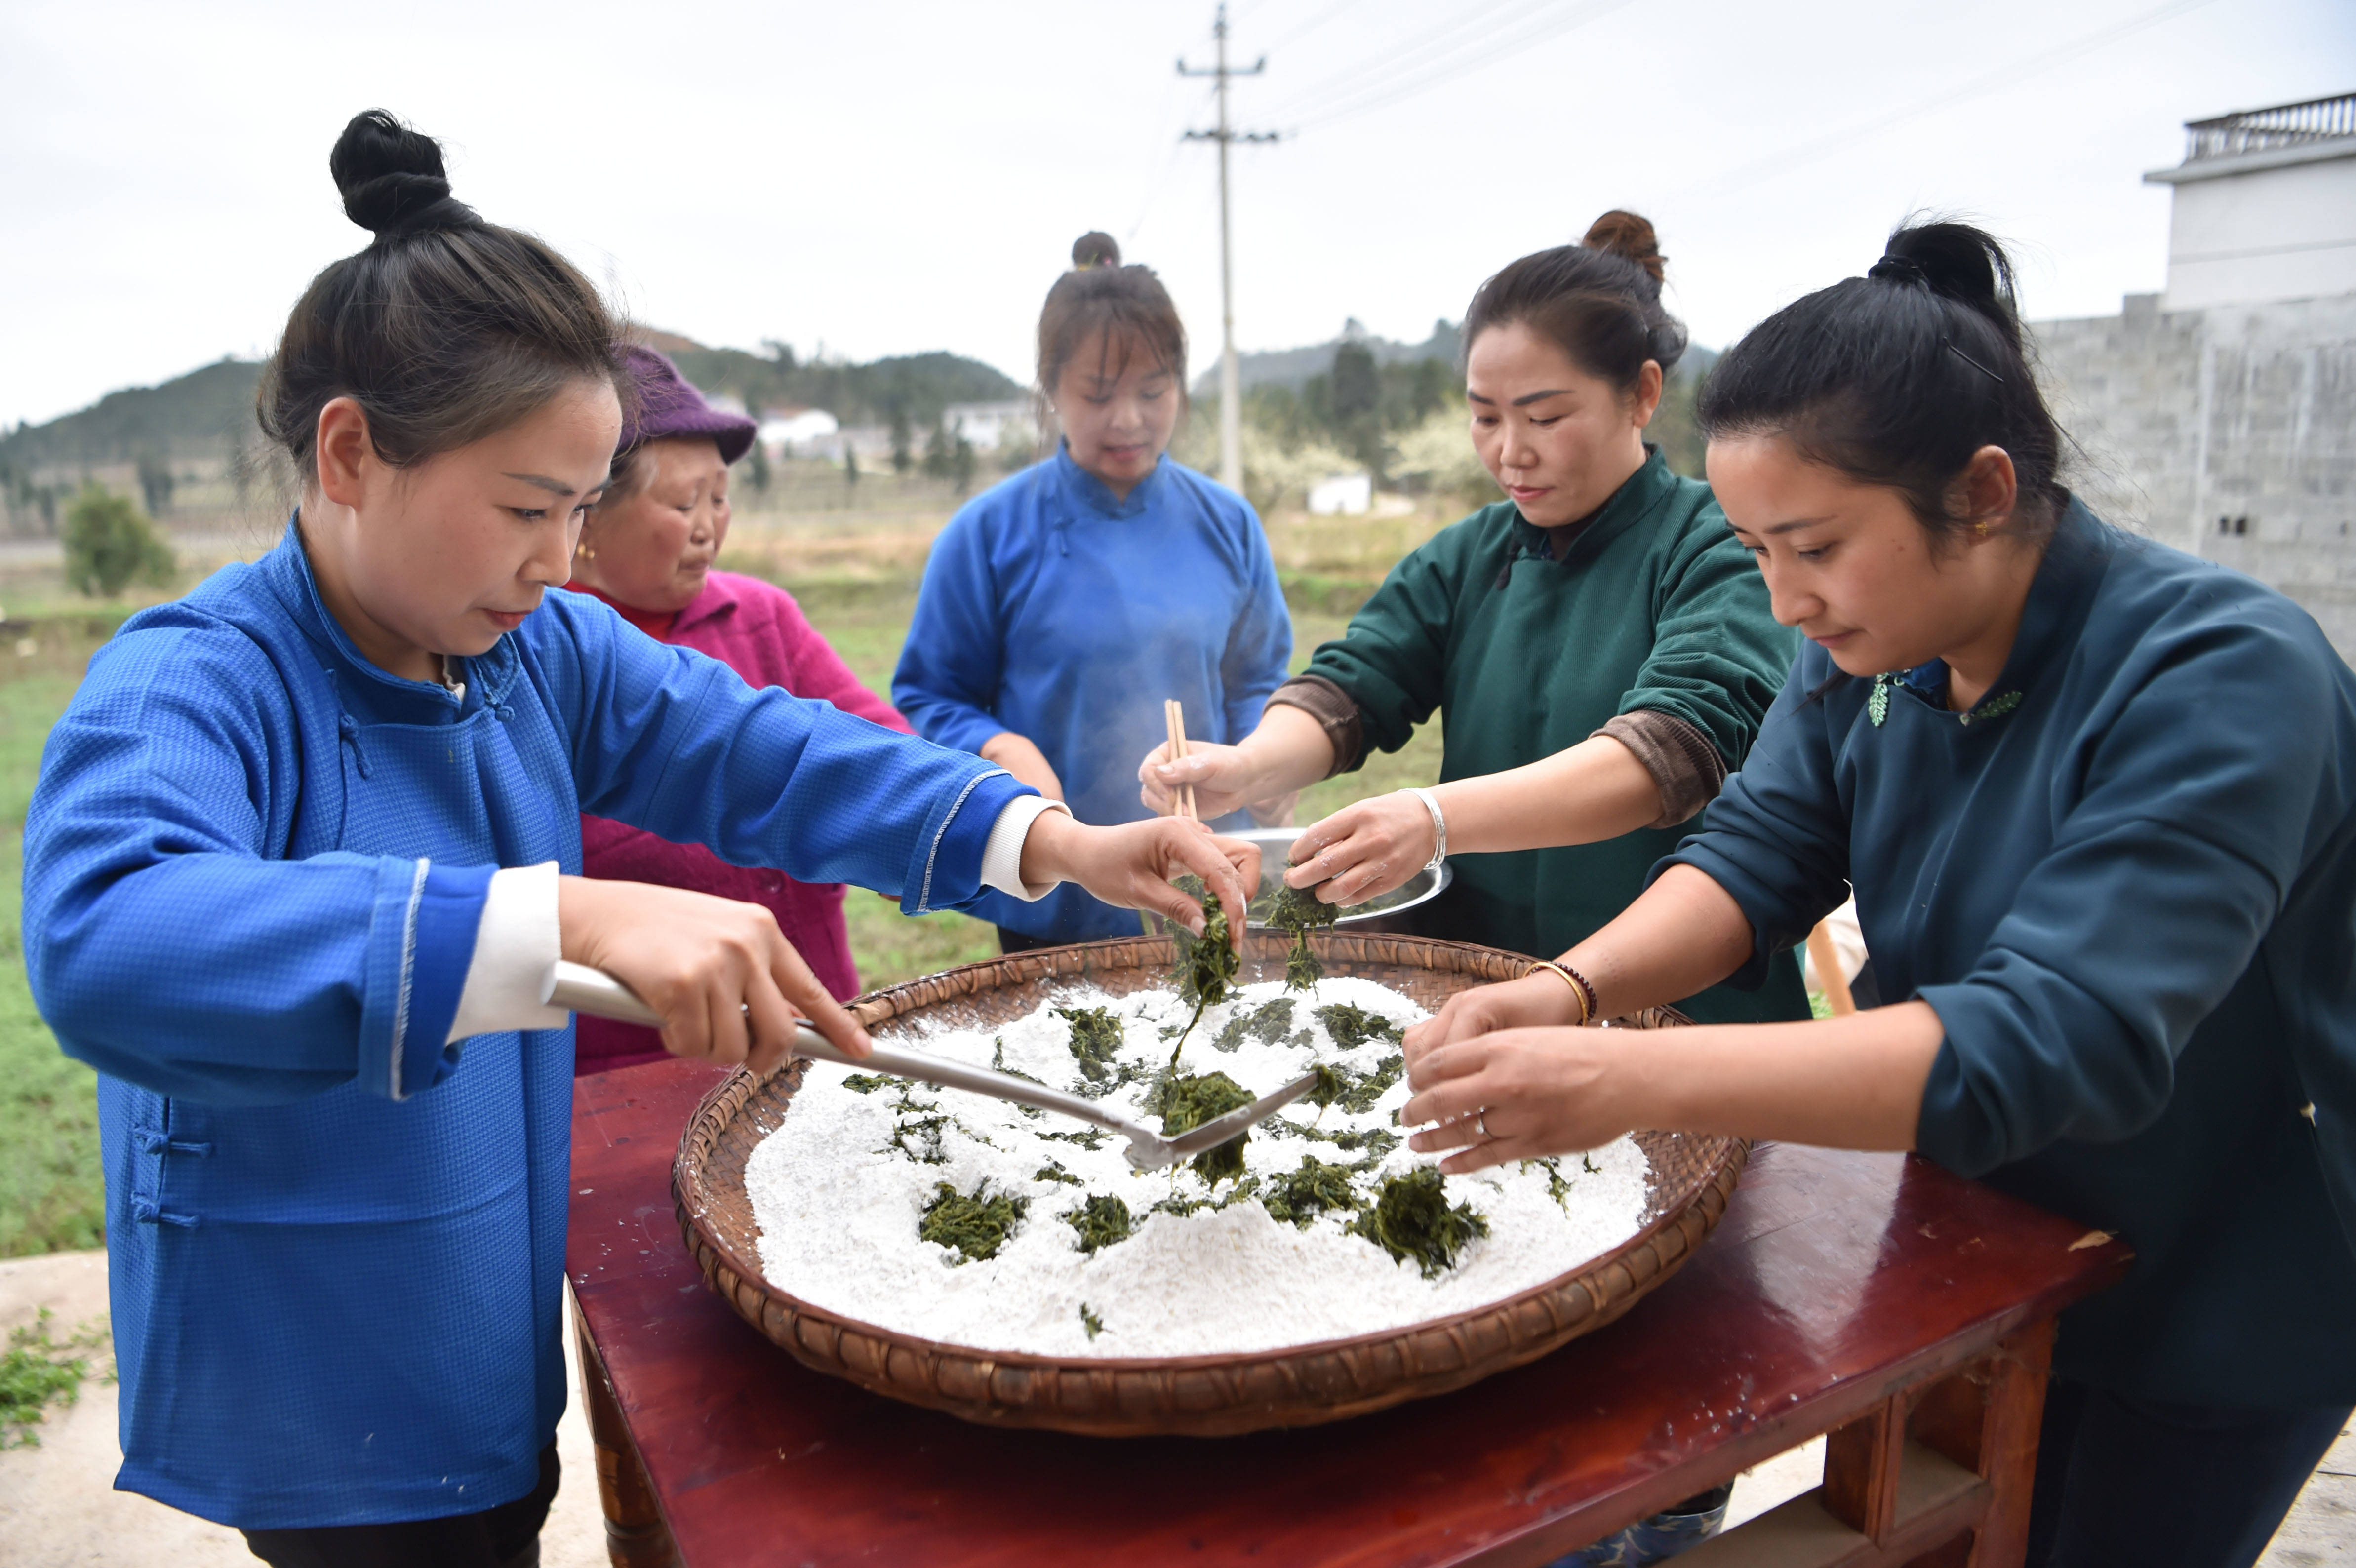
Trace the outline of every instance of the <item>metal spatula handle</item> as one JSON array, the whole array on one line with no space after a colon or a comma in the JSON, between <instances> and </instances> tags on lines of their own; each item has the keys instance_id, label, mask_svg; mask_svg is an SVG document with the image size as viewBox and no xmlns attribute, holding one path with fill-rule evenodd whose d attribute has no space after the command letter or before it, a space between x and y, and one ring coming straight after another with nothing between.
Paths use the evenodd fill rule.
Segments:
<instances>
[{"instance_id":1,"label":"metal spatula handle","mask_svg":"<svg viewBox=\"0 0 2356 1568\"><path fill-rule=\"evenodd\" d=\"M836 1048L806 1021L799 1021L793 1054L969 1092L1060 1114L1123 1136L1130 1143L1126 1157L1138 1169L1157 1169L1229 1140L1295 1100L1315 1083L1312 1073L1248 1105L1171 1140L1096 1102L1022 1078L877 1041L868 1058L855 1059ZM550 1003L572 1010L653 1028L661 1028L661 1019L618 978L591 966L559 961Z\"/></svg>"}]
</instances>

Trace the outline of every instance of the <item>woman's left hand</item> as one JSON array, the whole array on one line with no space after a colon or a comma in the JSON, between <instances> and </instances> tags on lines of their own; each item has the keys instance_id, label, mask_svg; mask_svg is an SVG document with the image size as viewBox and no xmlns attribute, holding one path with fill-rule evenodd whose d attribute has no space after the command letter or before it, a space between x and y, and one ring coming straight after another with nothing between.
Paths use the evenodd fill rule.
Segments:
<instances>
[{"instance_id":1,"label":"woman's left hand","mask_svg":"<svg viewBox=\"0 0 2356 1568\"><path fill-rule=\"evenodd\" d=\"M1228 912L1244 911L1258 883L1260 856L1258 847L1247 841L1218 838L1199 822L1175 817L1159 817L1112 827L1086 826L1062 812L1045 812L1035 819L1023 846L1020 876L1028 886L1071 880L1108 903L1154 912L1201 935L1205 923L1204 908L1171 880L1188 872L1201 878ZM1230 940L1239 950L1245 924L1240 918L1230 920Z\"/></svg>"},{"instance_id":2,"label":"woman's left hand","mask_svg":"<svg viewBox=\"0 0 2356 1568\"><path fill-rule=\"evenodd\" d=\"M1401 886L1430 862L1437 841L1430 812L1417 795L1398 792L1353 804L1309 827L1291 844L1285 882L1294 888L1314 888L1322 901L1340 906L1359 904Z\"/></svg>"},{"instance_id":3,"label":"woman's left hand","mask_svg":"<svg viewBox=\"0 0 2356 1568\"><path fill-rule=\"evenodd\" d=\"M1408 1074L1416 1093L1401 1112L1402 1125L1423 1128L1411 1136L1408 1147L1419 1152L1457 1151L1440 1163L1443 1173L1461 1174L1500 1164L1600 1147L1631 1130L1634 1119L1619 1105L1622 1031L1569 1028L1504 1029L1440 1046L1415 1061Z\"/></svg>"}]
</instances>

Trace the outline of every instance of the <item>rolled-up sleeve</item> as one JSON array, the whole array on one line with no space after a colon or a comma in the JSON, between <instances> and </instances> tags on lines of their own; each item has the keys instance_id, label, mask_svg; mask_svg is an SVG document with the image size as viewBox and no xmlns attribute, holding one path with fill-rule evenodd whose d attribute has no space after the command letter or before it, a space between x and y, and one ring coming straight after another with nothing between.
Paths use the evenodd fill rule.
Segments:
<instances>
[{"instance_id":1,"label":"rolled-up sleeve","mask_svg":"<svg viewBox=\"0 0 2356 1568\"><path fill-rule=\"evenodd\" d=\"M1827 712L1808 681L1825 679L1830 667L1819 653L1796 664L1767 715L1743 770L1731 775L1702 816L1699 829L1653 869L1648 883L1674 864L1687 864L1709 876L1734 899L1753 928L1752 956L1728 982L1749 990L1764 984L1771 957L1803 942L1817 920L1847 898L1849 827L1837 784Z\"/></svg>"}]
</instances>

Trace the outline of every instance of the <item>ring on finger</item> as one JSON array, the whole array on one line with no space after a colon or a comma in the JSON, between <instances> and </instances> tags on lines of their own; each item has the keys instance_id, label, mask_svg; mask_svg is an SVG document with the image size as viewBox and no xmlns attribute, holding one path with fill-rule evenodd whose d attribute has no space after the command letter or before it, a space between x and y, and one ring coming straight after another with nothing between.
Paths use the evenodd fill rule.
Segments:
<instances>
[{"instance_id":1,"label":"ring on finger","mask_svg":"<svg viewBox=\"0 0 2356 1568\"><path fill-rule=\"evenodd\" d=\"M1485 1123L1485 1107L1476 1113L1475 1123L1475 1129L1482 1142L1493 1141L1494 1136L1487 1128Z\"/></svg>"}]
</instances>

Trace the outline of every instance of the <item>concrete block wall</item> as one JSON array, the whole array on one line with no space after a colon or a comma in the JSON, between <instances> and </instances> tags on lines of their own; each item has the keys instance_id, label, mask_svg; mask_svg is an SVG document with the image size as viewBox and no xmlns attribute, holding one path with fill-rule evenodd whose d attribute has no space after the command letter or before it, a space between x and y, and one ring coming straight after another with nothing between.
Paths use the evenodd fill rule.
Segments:
<instances>
[{"instance_id":1,"label":"concrete block wall","mask_svg":"<svg viewBox=\"0 0 2356 1568\"><path fill-rule=\"evenodd\" d=\"M2256 576L2314 613L2344 656L2356 663L2356 295L2172 312L2160 310L2158 295L2130 296L2119 316L2034 324L2040 374L2060 420L2082 448L2068 479L2096 510L2114 522Z\"/></svg>"}]
</instances>

